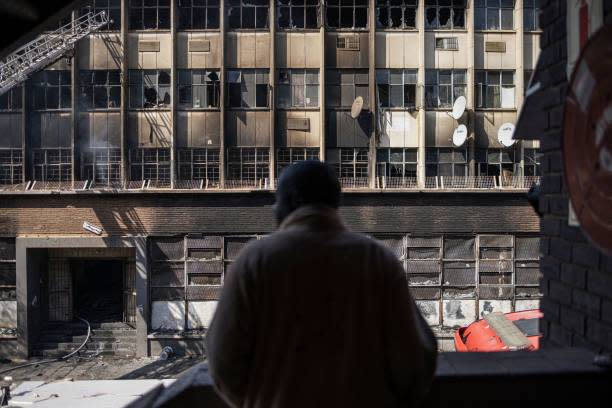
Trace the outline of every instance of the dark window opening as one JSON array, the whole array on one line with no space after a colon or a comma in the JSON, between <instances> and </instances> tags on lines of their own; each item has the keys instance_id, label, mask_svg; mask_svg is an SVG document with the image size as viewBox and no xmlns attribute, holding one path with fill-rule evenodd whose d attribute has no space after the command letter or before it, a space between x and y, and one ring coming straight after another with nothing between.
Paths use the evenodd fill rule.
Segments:
<instances>
[{"instance_id":1,"label":"dark window opening","mask_svg":"<svg viewBox=\"0 0 612 408\"><path fill-rule=\"evenodd\" d=\"M5 111L22 110L22 91L23 89L21 85L12 88L8 91L0 95L0 111Z\"/></svg>"},{"instance_id":2,"label":"dark window opening","mask_svg":"<svg viewBox=\"0 0 612 408\"><path fill-rule=\"evenodd\" d=\"M74 315L81 317L91 322L123 322L123 260L78 260L72 262L71 267L74 283Z\"/></svg>"},{"instance_id":3,"label":"dark window opening","mask_svg":"<svg viewBox=\"0 0 612 408\"><path fill-rule=\"evenodd\" d=\"M328 2L326 6L326 19L328 28L344 29L367 28L368 12L368 6L367 2L356 0L338 0L333 2Z\"/></svg>"},{"instance_id":4,"label":"dark window opening","mask_svg":"<svg viewBox=\"0 0 612 408\"><path fill-rule=\"evenodd\" d=\"M460 149L452 148L426 148L426 176L460 177L464 177L468 175L467 152L465 148Z\"/></svg>"},{"instance_id":5,"label":"dark window opening","mask_svg":"<svg viewBox=\"0 0 612 408\"><path fill-rule=\"evenodd\" d=\"M56 148L54 149L33 149L32 154L32 173L35 180L49 182L67 182L71 181L72 165L72 154L71 149Z\"/></svg>"},{"instance_id":6,"label":"dark window opening","mask_svg":"<svg viewBox=\"0 0 612 408\"><path fill-rule=\"evenodd\" d=\"M102 70L88 71L80 71L79 79L80 81L79 87L80 93L79 97L81 109L106 109L119 108L121 103L121 83L119 70Z\"/></svg>"},{"instance_id":7,"label":"dark window opening","mask_svg":"<svg viewBox=\"0 0 612 408\"><path fill-rule=\"evenodd\" d=\"M228 12L229 18L229 29L265 29L269 27L268 23L269 5L268 0L229 0Z\"/></svg>"},{"instance_id":8,"label":"dark window opening","mask_svg":"<svg viewBox=\"0 0 612 408\"><path fill-rule=\"evenodd\" d=\"M227 71L228 89L228 97L229 107L260 108L264 108L268 107L269 81L269 74L267 70L263 69L244 69L246 70Z\"/></svg>"},{"instance_id":9,"label":"dark window opening","mask_svg":"<svg viewBox=\"0 0 612 408\"><path fill-rule=\"evenodd\" d=\"M110 21L105 27L102 27L98 30L105 31L119 31L121 27L121 0L95 0L92 5L85 6L81 10L80 15L84 15L90 12L96 14L102 11L105 12Z\"/></svg>"},{"instance_id":10,"label":"dark window opening","mask_svg":"<svg viewBox=\"0 0 612 408\"><path fill-rule=\"evenodd\" d=\"M170 149L166 148L136 148L130 150L129 154L130 174L130 180L136 181L149 180L155 182L157 186L170 185Z\"/></svg>"},{"instance_id":11,"label":"dark window opening","mask_svg":"<svg viewBox=\"0 0 612 408\"><path fill-rule=\"evenodd\" d=\"M219 29L219 0L179 0L178 5L179 21L178 28L182 30L195 29Z\"/></svg>"},{"instance_id":12,"label":"dark window opening","mask_svg":"<svg viewBox=\"0 0 612 408\"><path fill-rule=\"evenodd\" d=\"M475 29L480 30L512 30L514 27L514 0L474 0L474 19Z\"/></svg>"},{"instance_id":13,"label":"dark window opening","mask_svg":"<svg viewBox=\"0 0 612 408\"><path fill-rule=\"evenodd\" d=\"M117 148L89 148L81 153L81 180L91 180L94 187L99 186L107 186L119 184L121 181L121 149Z\"/></svg>"},{"instance_id":14,"label":"dark window opening","mask_svg":"<svg viewBox=\"0 0 612 408\"><path fill-rule=\"evenodd\" d=\"M465 29L466 0L426 0L425 5L425 29Z\"/></svg>"},{"instance_id":15,"label":"dark window opening","mask_svg":"<svg viewBox=\"0 0 612 408\"><path fill-rule=\"evenodd\" d=\"M282 29L313 29L319 26L318 10L320 10L320 5L318 0L277 0L278 27Z\"/></svg>"},{"instance_id":16,"label":"dark window opening","mask_svg":"<svg viewBox=\"0 0 612 408\"><path fill-rule=\"evenodd\" d=\"M23 154L21 149L0 149L0 185L4 185L17 184L22 182L23 158Z\"/></svg>"},{"instance_id":17,"label":"dark window opening","mask_svg":"<svg viewBox=\"0 0 612 408\"><path fill-rule=\"evenodd\" d=\"M32 106L34 110L62 110L71 108L71 73L67 70L44 70L35 74L31 80L32 88Z\"/></svg>"},{"instance_id":18,"label":"dark window opening","mask_svg":"<svg viewBox=\"0 0 612 408\"><path fill-rule=\"evenodd\" d=\"M178 104L181 109L190 109L213 108L219 107L219 98L220 86L219 71L193 70L188 70L178 70L178 93L179 99Z\"/></svg>"},{"instance_id":19,"label":"dark window opening","mask_svg":"<svg viewBox=\"0 0 612 408\"><path fill-rule=\"evenodd\" d=\"M130 108L161 108L168 107L171 101L170 84L170 70L129 70L129 104Z\"/></svg>"},{"instance_id":20,"label":"dark window opening","mask_svg":"<svg viewBox=\"0 0 612 408\"><path fill-rule=\"evenodd\" d=\"M219 182L219 149L189 148L178 149L178 175L180 180L202 180L206 181L205 186L209 187L214 186L218 186Z\"/></svg>"},{"instance_id":21,"label":"dark window opening","mask_svg":"<svg viewBox=\"0 0 612 408\"><path fill-rule=\"evenodd\" d=\"M283 148L277 148L277 177L279 177L284 169L292 164L304 161L311 160L320 160L319 155L320 151L319 148L300 148L294 147L292 148L287 147Z\"/></svg>"},{"instance_id":22,"label":"dark window opening","mask_svg":"<svg viewBox=\"0 0 612 408\"><path fill-rule=\"evenodd\" d=\"M170 0L130 0L129 7L129 28L132 30L145 30L170 29Z\"/></svg>"}]
</instances>

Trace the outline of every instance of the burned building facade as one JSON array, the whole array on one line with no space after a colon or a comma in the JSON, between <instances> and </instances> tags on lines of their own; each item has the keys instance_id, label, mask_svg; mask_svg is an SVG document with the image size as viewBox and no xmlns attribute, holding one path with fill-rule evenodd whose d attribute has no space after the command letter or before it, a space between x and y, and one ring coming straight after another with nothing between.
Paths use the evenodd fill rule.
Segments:
<instances>
[{"instance_id":1,"label":"burned building facade","mask_svg":"<svg viewBox=\"0 0 612 408\"><path fill-rule=\"evenodd\" d=\"M135 333L133 354L155 354L168 343L192 352L202 352L201 334L211 319L227 268L246 241L263 238L276 228L270 209L277 180L284 167L301 160L325 160L335 166L345 191L343 213L349 227L382 240L398 254L418 305L447 348L453 327L468 323L493 310L510 311L539 307L539 220L524 195L539 178L538 140L500 143L500 128L514 123L539 52L537 0L327 0L99 0L76 9L67 21L87 13L104 11L113 21L77 42L75 48L0 97L0 269L1 275L0 325L7 333L0 341L4 353L37 354L48 325L78 317L123 323ZM355 119L350 113L356 99L363 101L363 109ZM466 107L455 119L453 110L462 96ZM460 124L465 126L464 137L452 138Z\"/></svg>"}]
</instances>

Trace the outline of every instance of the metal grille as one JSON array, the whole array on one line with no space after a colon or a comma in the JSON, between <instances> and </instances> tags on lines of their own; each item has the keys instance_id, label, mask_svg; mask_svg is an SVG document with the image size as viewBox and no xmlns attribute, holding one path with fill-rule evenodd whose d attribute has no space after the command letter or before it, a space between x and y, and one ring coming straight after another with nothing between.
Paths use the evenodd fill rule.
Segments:
<instances>
[{"instance_id":1,"label":"metal grille","mask_svg":"<svg viewBox=\"0 0 612 408\"><path fill-rule=\"evenodd\" d=\"M136 323L136 313L137 315L136 306L136 266L134 261L126 261L124 264L124 321L127 323Z\"/></svg>"},{"instance_id":2,"label":"metal grille","mask_svg":"<svg viewBox=\"0 0 612 408\"><path fill-rule=\"evenodd\" d=\"M407 261L406 272L409 273L439 273L440 269L440 261L435 260L431 261Z\"/></svg>"},{"instance_id":3,"label":"metal grille","mask_svg":"<svg viewBox=\"0 0 612 408\"><path fill-rule=\"evenodd\" d=\"M517 237L515 241L515 259L539 259L539 249L540 241L538 237Z\"/></svg>"},{"instance_id":4,"label":"metal grille","mask_svg":"<svg viewBox=\"0 0 612 408\"><path fill-rule=\"evenodd\" d=\"M16 264L13 262L0 262L0 286L16 286Z\"/></svg>"},{"instance_id":5,"label":"metal grille","mask_svg":"<svg viewBox=\"0 0 612 408\"><path fill-rule=\"evenodd\" d=\"M444 240L444 258L449 259L474 259L474 246L475 238L448 238Z\"/></svg>"},{"instance_id":6,"label":"metal grille","mask_svg":"<svg viewBox=\"0 0 612 408\"><path fill-rule=\"evenodd\" d=\"M212 236L198 237L186 236L186 244L187 248L210 249L218 249L222 248L223 244L223 237L219 236Z\"/></svg>"},{"instance_id":7,"label":"metal grille","mask_svg":"<svg viewBox=\"0 0 612 408\"><path fill-rule=\"evenodd\" d=\"M221 279L221 275L188 275L188 285L222 285Z\"/></svg>"},{"instance_id":8,"label":"metal grille","mask_svg":"<svg viewBox=\"0 0 612 408\"><path fill-rule=\"evenodd\" d=\"M417 248L410 247L408 250L408 259L440 259L440 252L439 248L429 248L421 247Z\"/></svg>"},{"instance_id":9,"label":"metal grille","mask_svg":"<svg viewBox=\"0 0 612 408\"><path fill-rule=\"evenodd\" d=\"M398 259L404 259L403 237L376 237L381 243L392 251Z\"/></svg>"},{"instance_id":10,"label":"metal grille","mask_svg":"<svg viewBox=\"0 0 612 408\"><path fill-rule=\"evenodd\" d=\"M151 288L151 297L152 301L161 301L184 300L185 298L185 291L184 287L168 287L166 288Z\"/></svg>"},{"instance_id":11,"label":"metal grille","mask_svg":"<svg viewBox=\"0 0 612 408\"><path fill-rule=\"evenodd\" d=\"M59 260L51 259L48 264L49 271L48 282L48 294L49 316L49 321L72 321L72 280L68 260Z\"/></svg>"},{"instance_id":12,"label":"metal grille","mask_svg":"<svg viewBox=\"0 0 612 408\"><path fill-rule=\"evenodd\" d=\"M511 299L513 292L513 286L479 286L479 299Z\"/></svg>"},{"instance_id":13,"label":"metal grille","mask_svg":"<svg viewBox=\"0 0 612 408\"><path fill-rule=\"evenodd\" d=\"M184 256L184 239L181 237L164 237L162 238L155 238L151 239L151 255L154 260L182 260Z\"/></svg>"},{"instance_id":14,"label":"metal grille","mask_svg":"<svg viewBox=\"0 0 612 408\"><path fill-rule=\"evenodd\" d=\"M151 275L151 286L184 286L184 268L183 263L155 262L152 264Z\"/></svg>"},{"instance_id":15,"label":"metal grille","mask_svg":"<svg viewBox=\"0 0 612 408\"><path fill-rule=\"evenodd\" d=\"M443 269L443 281L445 285L468 286L475 285L475 263L457 262L445 262Z\"/></svg>"},{"instance_id":16,"label":"metal grille","mask_svg":"<svg viewBox=\"0 0 612 408\"><path fill-rule=\"evenodd\" d=\"M496 188L497 184L494 176L475 176L453 177L440 176L440 183L442 188L455 189L489 189Z\"/></svg>"},{"instance_id":17,"label":"metal grille","mask_svg":"<svg viewBox=\"0 0 612 408\"><path fill-rule=\"evenodd\" d=\"M479 243L481 247L498 247L496 248L512 247L512 236L508 235L482 235L478 238L480 239Z\"/></svg>"},{"instance_id":18,"label":"metal grille","mask_svg":"<svg viewBox=\"0 0 612 408\"><path fill-rule=\"evenodd\" d=\"M246 243L255 238L256 237L231 237L225 239L225 259L230 260L235 260L237 257L240 251L246 244Z\"/></svg>"},{"instance_id":19,"label":"metal grille","mask_svg":"<svg viewBox=\"0 0 612 408\"><path fill-rule=\"evenodd\" d=\"M11 238L0 238L0 260L12 260L16 259L15 239Z\"/></svg>"},{"instance_id":20,"label":"metal grille","mask_svg":"<svg viewBox=\"0 0 612 408\"><path fill-rule=\"evenodd\" d=\"M472 299L476 297L476 288L445 288L443 292L443 299Z\"/></svg>"},{"instance_id":21,"label":"metal grille","mask_svg":"<svg viewBox=\"0 0 612 408\"><path fill-rule=\"evenodd\" d=\"M433 238L415 237L407 237L407 247L440 247L440 243L441 239L438 237Z\"/></svg>"},{"instance_id":22,"label":"metal grille","mask_svg":"<svg viewBox=\"0 0 612 408\"><path fill-rule=\"evenodd\" d=\"M186 263L187 267L187 274L214 274L221 275L223 270L223 264L221 261L205 262L194 262L190 261Z\"/></svg>"},{"instance_id":23,"label":"metal grille","mask_svg":"<svg viewBox=\"0 0 612 408\"><path fill-rule=\"evenodd\" d=\"M187 257L192 259L215 260L222 260L222 253L221 249L209 249L195 248L191 248L187 250Z\"/></svg>"},{"instance_id":24,"label":"metal grille","mask_svg":"<svg viewBox=\"0 0 612 408\"><path fill-rule=\"evenodd\" d=\"M440 284L440 276L437 272L436 274L411 274L407 276L408 282L409 285L422 286L434 286Z\"/></svg>"},{"instance_id":25,"label":"metal grille","mask_svg":"<svg viewBox=\"0 0 612 408\"><path fill-rule=\"evenodd\" d=\"M481 247L480 250L480 259L503 260L510 260L512 257L512 248L485 248Z\"/></svg>"},{"instance_id":26,"label":"metal grille","mask_svg":"<svg viewBox=\"0 0 612 408\"><path fill-rule=\"evenodd\" d=\"M416 300L435 300L440 299L440 288L420 287L411 287L409 288L413 298Z\"/></svg>"},{"instance_id":27,"label":"metal grille","mask_svg":"<svg viewBox=\"0 0 612 408\"><path fill-rule=\"evenodd\" d=\"M518 285L515 289L516 294L516 298L538 298L542 296L539 287L518 287Z\"/></svg>"},{"instance_id":28,"label":"metal grille","mask_svg":"<svg viewBox=\"0 0 612 408\"><path fill-rule=\"evenodd\" d=\"M479 265L479 273L488 272L512 272L512 260L505 260L480 260Z\"/></svg>"},{"instance_id":29,"label":"metal grille","mask_svg":"<svg viewBox=\"0 0 612 408\"><path fill-rule=\"evenodd\" d=\"M479 273L479 284L512 284L512 273L498 273L492 272L490 273Z\"/></svg>"},{"instance_id":30,"label":"metal grille","mask_svg":"<svg viewBox=\"0 0 612 408\"><path fill-rule=\"evenodd\" d=\"M187 300L191 301L198 300L216 300L219 298L221 291L221 286L187 286Z\"/></svg>"},{"instance_id":31,"label":"metal grille","mask_svg":"<svg viewBox=\"0 0 612 408\"><path fill-rule=\"evenodd\" d=\"M516 284L525 285L539 285L540 272L539 263L537 262L516 262L516 267L515 271L516 275Z\"/></svg>"}]
</instances>

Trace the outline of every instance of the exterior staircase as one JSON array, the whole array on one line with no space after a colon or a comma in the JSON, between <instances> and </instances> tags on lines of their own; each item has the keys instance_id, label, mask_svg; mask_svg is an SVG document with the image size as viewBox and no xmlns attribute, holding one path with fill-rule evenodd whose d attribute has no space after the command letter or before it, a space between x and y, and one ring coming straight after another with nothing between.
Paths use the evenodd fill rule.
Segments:
<instances>
[{"instance_id":1,"label":"exterior staircase","mask_svg":"<svg viewBox=\"0 0 612 408\"><path fill-rule=\"evenodd\" d=\"M88 342L78 354L83 357L106 356L121 358L135 358L136 346L136 330L127 324L119 322L110 322L108 323L91 323L91 335ZM64 356L78 348L87 338L87 325L81 322L48 322L43 326L40 337L33 351L33 356L45 358L55 358Z\"/></svg>"}]
</instances>

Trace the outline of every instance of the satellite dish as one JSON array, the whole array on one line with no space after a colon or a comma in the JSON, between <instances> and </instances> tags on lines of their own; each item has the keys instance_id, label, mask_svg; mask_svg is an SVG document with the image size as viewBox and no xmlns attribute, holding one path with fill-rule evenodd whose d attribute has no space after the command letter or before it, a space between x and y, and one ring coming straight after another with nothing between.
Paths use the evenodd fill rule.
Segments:
<instances>
[{"instance_id":1,"label":"satellite dish","mask_svg":"<svg viewBox=\"0 0 612 408\"><path fill-rule=\"evenodd\" d=\"M453 105L452 111L450 114L451 118L452 117L456 120L460 119L463 115L464 114L467 102L465 97L463 96L459 96L455 101Z\"/></svg>"},{"instance_id":2,"label":"satellite dish","mask_svg":"<svg viewBox=\"0 0 612 408\"><path fill-rule=\"evenodd\" d=\"M453 144L458 147L462 146L465 142L467 138L467 127L463 124L461 124L454 130L452 138Z\"/></svg>"},{"instance_id":3,"label":"satellite dish","mask_svg":"<svg viewBox=\"0 0 612 408\"><path fill-rule=\"evenodd\" d=\"M351 116L354 120L355 119L359 116L363 108L363 106L364 102L362 97L361 96L357 96L354 101L351 108Z\"/></svg>"},{"instance_id":4,"label":"satellite dish","mask_svg":"<svg viewBox=\"0 0 612 408\"><path fill-rule=\"evenodd\" d=\"M514 124L510 123L505 123L500 126L498 133L498 139L499 143L506 147L512 146L516 141L513 137L514 132L515 128Z\"/></svg>"}]
</instances>

